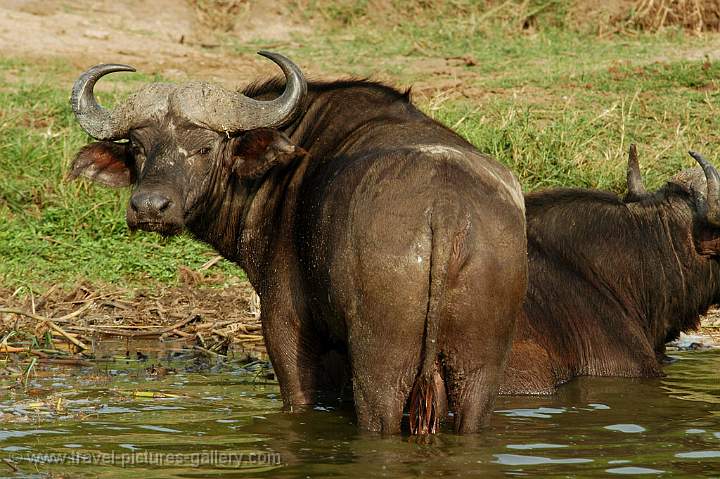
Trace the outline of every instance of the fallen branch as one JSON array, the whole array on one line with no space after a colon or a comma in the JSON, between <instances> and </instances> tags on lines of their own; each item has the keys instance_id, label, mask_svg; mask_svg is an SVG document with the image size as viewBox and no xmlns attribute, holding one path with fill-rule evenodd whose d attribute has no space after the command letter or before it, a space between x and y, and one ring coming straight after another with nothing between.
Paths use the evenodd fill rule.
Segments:
<instances>
[{"instance_id":1,"label":"fallen branch","mask_svg":"<svg viewBox=\"0 0 720 479\"><path fill-rule=\"evenodd\" d=\"M59 284L54 284L42 295L35 306L36 310L40 308L45 305L45 304L53 292L57 289L58 285Z\"/></svg>"},{"instance_id":2,"label":"fallen branch","mask_svg":"<svg viewBox=\"0 0 720 479\"><path fill-rule=\"evenodd\" d=\"M1 344L3 345L0 345L0 353L13 353L28 352L28 348L22 347L17 347L9 346L5 344Z\"/></svg>"},{"instance_id":3,"label":"fallen branch","mask_svg":"<svg viewBox=\"0 0 720 479\"><path fill-rule=\"evenodd\" d=\"M178 329L195 320L200 318L198 315L194 314L181 321L170 326L153 330L145 331L108 331L98 327L97 332L110 335L126 337L159 336L165 333Z\"/></svg>"},{"instance_id":4,"label":"fallen branch","mask_svg":"<svg viewBox=\"0 0 720 479\"><path fill-rule=\"evenodd\" d=\"M230 333L220 330L215 330L211 332L224 338L233 339L240 341L261 341L264 337L260 335L250 334L242 334L234 333L230 332Z\"/></svg>"},{"instance_id":5,"label":"fallen branch","mask_svg":"<svg viewBox=\"0 0 720 479\"><path fill-rule=\"evenodd\" d=\"M31 312L10 308L0 308L0 313L5 314L14 314L24 316L38 321L51 322L65 322L70 319L77 317L89 308L93 303L86 303L84 306L73 312L57 318L51 318L39 315Z\"/></svg>"},{"instance_id":6,"label":"fallen branch","mask_svg":"<svg viewBox=\"0 0 720 479\"><path fill-rule=\"evenodd\" d=\"M65 322L80 315L92 306L93 302L88 302L80 308L73 312L58 318L53 318L52 321L57 322Z\"/></svg>"},{"instance_id":7,"label":"fallen branch","mask_svg":"<svg viewBox=\"0 0 720 479\"><path fill-rule=\"evenodd\" d=\"M0 353L10 353L14 354L19 353L26 353L31 354L40 358L48 358L48 354L40 350L35 350L25 347L15 347L6 345L2 344L4 345L0 345Z\"/></svg>"},{"instance_id":8,"label":"fallen branch","mask_svg":"<svg viewBox=\"0 0 720 479\"><path fill-rule=\"evenodd\" d=\"M176 335L185 338L195 338L196 336L196 334L184 332L180 330L175 329L171 331L171 332Z\"/></svg>"},{"instance_id":9,"label":"fallen branch","mask_svg":"<svg viewBox=\"0 0 720 479\"><path fill-rule=\"evenodd\" d=\"M69 359L57 358L46 358L40 357L38 360L39 363L44 364L53 364L71 366L86 367L93 366L93 363L85 360L79 359L67 358Z\"/></svg>"},{"instance_id":10,"label":"fallen branch","mask_svg":"<svg viewBox=\"0 0 720 479\"><path fill-rule=\"evenodd\" d=\"M124 395L141 398L184 398L189 397L185 395L166 393L155 391L127 391L117 390L116 392L121 395Z\"/></svg>"},{"instance_id":11,"label":"fallen branch","mask_svg":"<svg viewBox=\"0 0 720 479\"><path fill-rule=\"evenodd\" d=\"M9 308L0 308L0 313L7 314L12 314L24 316L33 319L40 321L46 321L50 319L36 314L26 311Z\"/></svg>"},{"instance_id":12,"label":"fallen branch","mask_svg":"<svg viewBox=\"0 0 720 479\"><path fill-rule=\"evenodd\" d=\"M116 333L116 328L121 334L123 329L130 330L143 330L157 328L157 325L140 326L138 325L109 325L87 326L67 325L65 330L75 333L75 332L93 333L114 334Z\"/></svg>"},{"instance_id":13,"label":"fallen branch","mask_svg":"<svg viewBox=\"0 0 720 479\"><path fill-rule=\"evenodd\" d=\"M2 458L2 460L14 473L20 472L19 468L14 465L11 461L5 458Z\"/></svg>"},{"instance_id":14,"label":"fallen branch","mask_svg":"<svg viewBox=\"0 0 720 479\"><path fill-rule=\"evenodd\" d=\"M74 336L69 333L65 331L51 320L46 320L46 322L50 328L57 332L77 347L81 350L86 350L89 348Z\"/></svg>"},{"instance_id":15,"label":"fallen branch","mask_svg":"<svg viewBox=\"0 0 720 479\"><path fill-rule=\"evenodd\" d=\"M226 359L228 357L227 356L210 350L205 348L201 346L196 345L195 344L194 349L204 353L212 357L218 357Z\"/></svg>"},{"instance_id":16,"label":"fallen branch","mask_svg":"<svg viewBox=\"0 0 720 479\"><path fill-rule=\"evenodd\" d=\"M202 265L198 270L199 271L204 271L209 269L223 259L223 258L224 257L219 255L214 257Z\"/></svg>"}]
</instances>

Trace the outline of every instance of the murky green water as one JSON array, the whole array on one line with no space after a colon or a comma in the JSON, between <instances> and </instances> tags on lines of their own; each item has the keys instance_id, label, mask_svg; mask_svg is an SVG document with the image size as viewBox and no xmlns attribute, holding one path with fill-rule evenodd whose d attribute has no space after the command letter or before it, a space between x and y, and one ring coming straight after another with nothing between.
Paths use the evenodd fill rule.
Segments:
<instances>
[{"instance_id":1,"label":"murky green water","mask_svg":"<svg viewBox=\"0 0 720 479\"><path fill-rule=\"evenodd\" d=\"M0 390L0 458L11 458L19 472L0 459L0 477L130 477L134 478L205 477L430 477L478 477L525 476L564 477L610 477L614 475L681 476L720 476L720 351L677 353L678 361L667 368L668 377L662 380L582 379L564 387L556 396L543 398L509 397L499 399L491 426L484 433L469 437L441 434L430 444L414 444L405 437L380 438L359 434L352 424L352 413L329 406L298 414L281 413L278 386L271 383L259 384L255 372L237 368L218 373L181 372L158 379L113 364L111 374L84 375L75 370L51 370L49 375L30 381L30 394ZM144 398L128 395L135 391L161 391L186 397Z\"/></svg>"}]
</instances>

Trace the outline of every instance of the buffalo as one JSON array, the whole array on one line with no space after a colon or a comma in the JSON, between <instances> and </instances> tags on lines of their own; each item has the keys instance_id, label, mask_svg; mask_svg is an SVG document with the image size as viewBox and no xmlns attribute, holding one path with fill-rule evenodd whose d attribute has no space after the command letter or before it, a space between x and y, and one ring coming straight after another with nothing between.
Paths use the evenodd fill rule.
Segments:
<instances>
[{"instance_id":1,"label":"buffalo","mask_svg":"<svg viewBox=\"0 0 720 479\"><path fill-rule=\"evenodd\" d=\"M680 333L699 327L699 316L720 299L720 202L720 176L713 166L696 153L690 153L702 167L681 172L656 192L646 192L641 180L635 145L631 147L627 173L628 191L624 198L603 191L578 189L555 189L526 195L529 276L528 293L501 389L504 394L545 394L553 392L557 386L578 376L662 377L666 342L676 339Z\"/></svg>"},{"instance_id":2,"label":"buffalo","mask_svg":"<svg viewBox=\"0 0 720 479\"><path fill-rule=\"evenodd\" d=\"M135 70L125 65L97 65L80 76L73 88L71 102L79 124L96 141L80 149L71 167L70 178L82 175L111 187L133 186L127 210L128 227L172 235L185 230L243 268L260 298L263 333L280 385L284 406L291 410L316 402L350 378L358 424L363 430L399 433L405 405L409 408L411 433L434 433L447 405L454 413L454 429L462 434L476 431L484 424L497 394L526 287L527 275L524 203L521 188L511 172L448 129L420 112L409 100L409 93L369 81L306 82L300 68L279 54L259 52L280 66L286 76L254 84L239 94L205 82L148 84L110 111L98 105L92 89L98 79L111 72Z\"/></svg>"}]
</instances>

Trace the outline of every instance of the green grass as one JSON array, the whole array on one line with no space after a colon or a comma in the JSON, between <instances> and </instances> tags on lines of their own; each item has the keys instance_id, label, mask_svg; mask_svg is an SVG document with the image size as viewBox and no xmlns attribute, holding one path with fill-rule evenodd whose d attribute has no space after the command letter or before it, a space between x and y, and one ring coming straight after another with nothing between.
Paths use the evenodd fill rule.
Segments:
<instances>
[{"instance_id":1,"label":"green grass","mask_svg":"<svg viewBox=\"0 0 720 479\"><path fill-rule=\"evenodd\" d=\"M694 36L671 30L657 34L639 34L604 38L549 26L536 33L508 32L505 25L478 22L477 17L435 15L397 24L384 31L356 18L324 34L322 41L303 41L299 47L288 46L293 56L337 75L386 78L399 85L428 84L459 80L455 86L416 97L420 107L514 170L528 192L543 187L570 186L599 188L620 192L624 190L625 165L629 143L638 143L642 169L649 187L658 187L683 167L694 166L686 151L695 148L715 160L720 121L716 107L720 93L720 62L710 61L698 53L718 46L719 35ZM469 66L456 59L470 58Z\"/></svg>"},{"instance_id":2,"label":"green grass","mask_svg":"<svg viewBox=\"0 0 720 479\"><path fill-rule=\"evenodd\" d=\"M365 19L368 3L347 4L327 13L329 24L286 45L272 47L327 77L352 76L378 77L402 87L419 84L415 98L420 107L514 170L527 191L548 187L577 186L623 192L627 149L631 142L638 143L642 170L649 188L657 187L682 168L693 165L685 151L693 147L716 161L720 119L718 106L720 63L705 60L698 52L720 44L719 36L692 37L679 32L600 38L551 26L531 34L491 25L468 9L453 17L420 10L410 21L377 23ZM214 253L186 236L169 239L146 233L129 234L123 219L128 192L97 187L85 181L66 182L63 178L75 152L89 140L75 123L67 101L74 72L59 63L45 66L13 59L0 62L0 286L41 289L54 282L69 286L79 281L106 282L127 286L175 282L181 265L196 269ZM114 75L98 85L101 101L109 103L151 78L138 75ZM222 47L230 54L246 54L266 45L262 41L241 45L227 36ZM225 261L219 270L229 278L243 273ZM465 8L473 2L459 0L453 3ZM455 57L470 58L468 66Z\"/></svg>"}]
</instances>

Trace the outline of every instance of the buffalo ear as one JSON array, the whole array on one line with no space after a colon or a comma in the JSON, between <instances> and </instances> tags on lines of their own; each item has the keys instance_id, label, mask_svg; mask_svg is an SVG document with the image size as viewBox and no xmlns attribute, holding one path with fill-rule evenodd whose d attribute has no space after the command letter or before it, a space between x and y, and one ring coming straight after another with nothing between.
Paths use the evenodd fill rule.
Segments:
<instances>
[{"instance_id":1,"label":"buffalo ear","mask_svg":"<svg viewBox=\"0 0 720 479\"><path fill-rule=\"evenodd\" d=\"M134 169L132 165L132 158L127 144L122 144L106 141L92 143L81 148L74 160L67 179L74 179L81 175L95 182L112 187L125 187L131 185L134 181Z\"/></svg>"},{"instance_id":2,"label":"buffalo ear","mask_svg":"<svg viewBox=\"0 0 720 479\"><path fill-rule=\"evenodd\" d=\"M720 256L720 237L717 231L701 231L697 241L698 251L701 255L710 256Z\"/></svg>"},{"instance_id":3,"label":"buffalo ear","mask_svg":"<svg viewBox=\"0 0 720 479\"><path fill-rule=\"evenodd\" d=\"M255 179L260 178L272 169L278 166L286 166L294 160L307 154L303 149L293 144L285 134L273 129L262 128L249 131L240 136L233 148L232 169L240 178Z\"/></svg>"}]
</instances>

